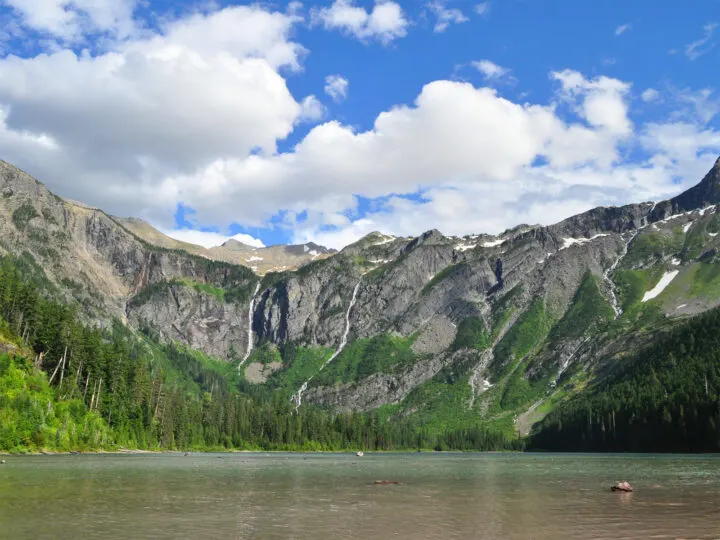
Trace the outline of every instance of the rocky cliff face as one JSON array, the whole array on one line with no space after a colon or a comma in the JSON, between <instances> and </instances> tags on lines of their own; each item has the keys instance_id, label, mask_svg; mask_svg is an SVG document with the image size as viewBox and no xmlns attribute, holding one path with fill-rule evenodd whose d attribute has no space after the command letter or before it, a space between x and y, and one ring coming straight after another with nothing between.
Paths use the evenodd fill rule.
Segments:
<instances>
[{"instance_id":1,"label":"rocky cliff face","mask_svg":"<svg viewBox=\"0 0 720 540\"><path fill-rule=\"evenodd\" d=\"M482 235L450 238L433 229L416 238L397 238L376 232L333 255L317 246L283 247L285 255L311 261L294 270L269 272L261 278L247 267L209 260L200 254L154 245L131 231L128 222L120 222L101 211L55 197L40 184L7 164L0 165L0 251L19 255L26 251L69 298L82 304L88 317L103 321L118 317L137 328L150 328L163 339L182 343L255 372L270 373L252 381L294 393L303 386L302 402L345 411L385 410L390 415L417 416L420 422L466 425L480 421L527 427L558 400L610 368L626 352L645 343L675 320L720 304L720 263L718 259L720 224L714 205L720 202L720 161L698 186L669 201L595 209L551 226L520 226L497 237ZM247 258L246 246L224 246ZM272 344L275 356L268 358L263 344ZM250 343L256 346L247 359Z\"/></svg>"}]
</instances>

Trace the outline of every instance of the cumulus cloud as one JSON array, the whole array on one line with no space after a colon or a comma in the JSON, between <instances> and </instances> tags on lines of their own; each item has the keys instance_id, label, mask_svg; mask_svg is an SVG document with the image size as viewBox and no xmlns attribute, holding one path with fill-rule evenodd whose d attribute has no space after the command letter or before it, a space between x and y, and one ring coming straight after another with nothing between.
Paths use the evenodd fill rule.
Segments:
<instances>
[{"instance_id":1,"label":"cumulus cloud","mask_svg":"<svg viewBox=\"0 0 720 540\"><path fill-rule=\"evenodd\" d=\"M347 98L349 83L347 79L339 75L330 75L325 78L324 92L336 102L340 102Z\"/></svg>"},{"instance_id":2,"label":"cumulus cloud","mask_svg":"<svg viewBox=\"0 0 720 540\"><path fill-rule=\"evenodd\" d=\"M69 42L80 41L88 33L107 33L115 37L124 38L132 34L135 29L133 14L138 0L5 0L2 2L12 8L20 18L21 25L31 29Z\"/></svg>"},{"instance_id":3,"label":"cumulus cloud","mask_svg":"<svg viewBox=\"0 0 720 540\"><path fill-rule=\"evenodd\" d=\"M361 7L354 5L353 0L337 0L329 7L312 11L312 19L315 24L321 24L327 29L337 30L365 42L375 39L383 43L387 44L396 39L406 36L409 23L400 5L396 2L377 0L372 10L368 11Z\"/></svg>"},{"instance_id":4,"label":"cumulus cloud","mask_svg":"<svg viewBox=\"0 0 720 540\"><path fill-rule=\"evenodd\" d=\"M0 151L4 158L28 170L63 196L85 201L119 215L137 215L188 241L193 233L172 231L178 203L195 209L194 222L226 231L230 225L287 227L295 241L316 240L337 248L373 229L410 235L435 227L448 233L497 232L523 221L548 223L593 206L659 198L675 193L696 181L720 151L719 133L699 122L675 119L665 123L635 125L630 116L630 83L607 77L588 77L576 71L558 71L549 75L556 91L546 102L522 103L509 100L494 89L456 81L436 80L422 87L412 102L386 108L364 131L332 119L313 127L290 149L278 153L276 143L291 134L300 121L320 121L323 108L315 96L295 98L288 89L282 73L300 68L304 49L289 38L297 17L256 7L234 7L170 22L153 34L129 40L102 54L76 54L69 49L28 58L0 58ZM227 239L222 233L202 233L192 241L206 245ZM646 158L627 162L629 146ZM370 212L359 208L358 196L371 200Z\"/></svg>"},{"instance_id":5,"label":"cumulus cloud","mask_svg":"<svg viewBox=\"0 0 720 540\"><path fill-rule=\"evenodd\" d=\"M219 246L229 240L235 240L252 247L260 248L265 247L262 241L250 235L244 234L237 234L229 236L220 233L204 231L185 228L187 229L178 229L162 230L161 232L174 239L208 248Z\"/></svg>"},{"instance_id":6,"label":"cumulus cloud","mask_svg":"<svg viewBox=\"0 0 720 540\"><path fill-rule=\"evenodd\" d=\"M619 36L623 34L632 29L632 25L630 24L624 24L619 26L618 26L615 31L615 36Z\"/></svg>"},{"instance_id":7,"label":"cumulus cloud","mask_svg":"<svg viewBox=\"0 0 720 540\"><path fill-rule=\"evenodd\" d=\"M460 9L454 8L448 8L445 0L435 0L427 5L428 9L435 15L436 21L433 30L436 33L441 33L446 31L451 24L457 24L465 22L469 20Z\"/></svg>"},{"instance_id":8,"label":"cumulus cloud","mask_svg":"<svg viewBox=\"0 0 720 540\"><path fill-rule=\"evenodd\" d=\"M704 26L703 29L704 34L703 37L689 44L685 48L685 53L688 58L693 61L712 50L715 44L710 42L712 39L714 32L719 25L716 23L712 23Z\"/></svg>"},{"instance_id":9,"label":"cumulus cloud","mask_svg":"<svg viewBox=\"0 0 720 540\"><path fill-rule=\"evenodd\" d=\"M39 160L2 152L10 159L15 159L43 178L51 178L64 194L80 200L91 198L93 203L126 215L156 206L158 202L145 199L150 193L167 201L178 200L178 193L158 191L157 179L176 174L190 173L227 155L243 156L253 152L275 153L277 139L286 138L302 115L318 109L312 101L301 104L294 99L278 69L296 67L303 48L287 39L294 21L284 14L267 12L259 8L237 7L206 15L198 15L168 24L160 34L126 43L114 50L95 56L64 50L27 59L11 56L0 60L0 107L4 112L5 135L32 134L54 143Z\"/></svg>"}]
</instances>

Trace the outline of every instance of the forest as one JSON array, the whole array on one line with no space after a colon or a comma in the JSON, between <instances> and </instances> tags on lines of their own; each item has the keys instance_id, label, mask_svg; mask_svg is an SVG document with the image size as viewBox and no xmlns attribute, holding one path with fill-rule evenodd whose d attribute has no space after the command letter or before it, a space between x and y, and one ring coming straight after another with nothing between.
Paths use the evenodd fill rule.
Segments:
<instances>
[{"instance_id":1,"label":"forest","mask_svg":"<svg viewBox=\"0 0 720 540\"><path fill-rule=\"evenodd\" d=\"M693 318L658 338L654 343L634 355L621 359L618 368L593 386L576 395L549 414L541 424L535 426L529 445L532 449L556 451L630 452L720 452L720 310L716 309Z\"/></svg>"},{"instance_id":2,"label":"forest","mask_svg":"<svg viewBox=\"0 0 720 540\"><path fill-rule=\"evenodd\" d=\"M5 256L0 262L0 451L82 451L124 449L173 450L232 450L251 449L274 450L492 450L519 449L522 443L498 431L478 427L456 430L430 431L411 421L400 419L381 420L376 414L335 414L305 405L296 412L285 392L269 392L250 385L238 377L236 366L209 358L177 345L159 343L150 332L134 332L117 321L103 328L85 322L78 307L64 303L59 293L30 255L19 257Z\"/></svg>"}]
</instances>

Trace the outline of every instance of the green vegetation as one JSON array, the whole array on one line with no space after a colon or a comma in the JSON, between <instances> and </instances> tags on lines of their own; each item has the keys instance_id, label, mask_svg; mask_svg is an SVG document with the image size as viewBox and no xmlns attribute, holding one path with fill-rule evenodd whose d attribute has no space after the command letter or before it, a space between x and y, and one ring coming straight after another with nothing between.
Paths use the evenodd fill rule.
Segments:
<instances>
[{"instance_id":1,"label":"green vegetation","mask_svg":"<svg viewBox=\"0 0 720 540\"><path fill-rule=\"evenodd\" d=\"M645 293L653 288L655 284L659 281L665 270L665 266L656 266L649 269L643 270L618 270L612 277L616 286L621 307L625 311L634 305L640 303Z\"/></svg>"},{"instance_id":2,"label":"green vegetation","mask_svg":"<svg viewBox=\"0 0 720 540\"><path fill-rule=\"evenodd\" d=\"M552 330L549 337L554 341L565 339L575 339L585 336L589 330L592 330L612 320L614 313L612 308L601 293L598 284L597 278L588 271L585 274L568 310L559 322Z\"/></svg>"},{"instance_id":3,"label":"green vegetation","mask_svg":"<svg viewBox=\"0 0 720 540\"><path fill-rule=\"evenodd\" d=\"M517 305L523 293L522 285L518 284L500 299L494 307L492 315L492 338L495 339L500 333L508 321L517 309Z\"/></svg>"},{"instance_id":4,"label":"green vegetation","mask_svg":"<svg viewBox=\"0 0 720 540\"><path fill-rule=\"evenodd\" d=\"M532 446L539 449L573 451L694 452L718 452L720 448L720 310L714 310L695 318L668 333L646 349L623 361L618 370L585 392L563 403L542 422L532 437Z\"/></svg>"},{"instance_id":5,"label":"green vegetation","mask_svg":"<svg viewBox=\"0 0 720 540\"><path fill-rule=\"evenodd\" d=\"M455 351L466 348L480 350L488 349L491 345L491 340L484 322L480 317L470 317L461 321L457 328L456 336L452 348Z\"/></svg>"},{"instance_id":6,"label":"green vegetation","mask_svg":"<svg viewBox=\"0 0 720 540\"><path fill-rule=\"evenodd\" d=\"M152 299L167 292L173 287L189 287L200 293L213 296L220 302L230 302L243 303L248 301L250 297L250 287L246 284L231 284L228 289L220 287L211 283L204 283L192 280L188 278L175 278L168 280L164 280L154 283L149 284L144 288L129 301L129 304L134 307L140 306L148 302Z\"/></svg>"},{"instance_id":7,"label":"green vegetation","mask_svg":"<svg viewBox=\"0 0 720 540\"><path fill-rule=\"evenodd\" d=\"M24 230L28 223L33 219L40 216L30 201L25 201L12 213L12 219L15 226L20 231Z\"/></svg>"},{"instance_id":8,"label":"green vegetation","mask_svg":"<svg viewBox=\"0 0 720 540\"><path fill-rule=\"evenodd\" d=\"M45 449L58 451L79 450L93 450L106 447L111 440L108 426L96 412L90 412L82 400L79 392L75 393L77 397L57 395L66 387L56 389L50 386L46 372L37 370L29 360L23 357L0 354L0 449L15 452L35 451Z\"/></svg>"},{"instance_id":9,"label":"green vegetation","mask_svg":"<svg viewBox=\"0 0 720 540\"><path fill-rule=\"evenodd\" d=\"M503 435L487 429L461 429L428 434L412 419L381 420L377 414L335 414L304 405L296 414L287 394L318 369L331 352L326 349L304 349L288 344L282 352L287 368L273 375L272 383L260 389L242 380L234 366L216 361L182 347L157 344L150 329L138 336L118 323L106 331L84 326L73 309L40 294L43 274L21 273L21 268L33 268L29 261L7 257L0 262L0 332L3 342L19 343L22 352L15 359L3 354L0 367L0 450L23 451L42 449L82 450L91 448L202 449L333 450L359 447L386 450L406 448L503 449L510 445ZM33 356L42 371L34 372Z\"/></svg>"},{"instance_id":10,"label":"green vegetation","mask_svg":"<svg viewBox=\"0 0 720 540\"><path fill-rule=\"evenodd\" d=\"M410 365L416 361L416 356L411 349L412 339L393 336L386 334L380 334L372 338L356 340L347 345L340 355L321 372L315 378L313 382L317 385L332 385L337 383L359 381L375 373L394 373L400 368Z\"/></svg>"},{"instance_id":11,"label":"green vegetation","mask_svg":"<svg viewBox=\"0 0 720 540\"><path fill-rule=\"evenodd\" d=\"M498 344L495 350L496 368L493 374L496 380L513 371L517 368L517 364L511 361L520 362L533 348L538 346L552 328L554 320L545 309L543 298L537 298L520 317L515 325L509 330Z\"/></svg>"},{"instance_id":12,"label":"green vegetation","mask_svg":"<svg viewBox=\"0 0 720 540\"><path fill-rule=\"evenodd\" d=\"M628 252L621 264L621 269L633 268L642 264L647 264L648 261L659 260L665 257L676 254L681 252L686 239L682 227L676 227L671 232L663 231L642 231L633 241L630 245Z\"/></svg>"}]
</instances>

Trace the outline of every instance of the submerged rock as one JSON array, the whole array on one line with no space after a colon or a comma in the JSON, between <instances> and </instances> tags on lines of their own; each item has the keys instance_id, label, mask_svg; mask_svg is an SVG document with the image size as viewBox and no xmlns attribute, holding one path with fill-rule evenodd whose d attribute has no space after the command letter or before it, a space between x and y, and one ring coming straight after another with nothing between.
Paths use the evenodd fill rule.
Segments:
<instances>
[{"instance_id":1,"label":"submerged rock","mask_svg":"<svg viewBox=\"0 0 720 540\"><path fill-rule=\"evenodd\" d=\"M377 480L373 483L376 485L398 485L401 483L397 481L385 480Z\"/></svg>"},{"instance_id":2,"label":"submerged rock","mask_svg":"<svg viewBox=\"0 0 720 540\"><path fill-rule=\"evenodd\" d=\"M633 487L626 481L621 481L623 482L618 482L611 487L611 491L631 492L633 491Z\"/></svg>"}]
</instances>

